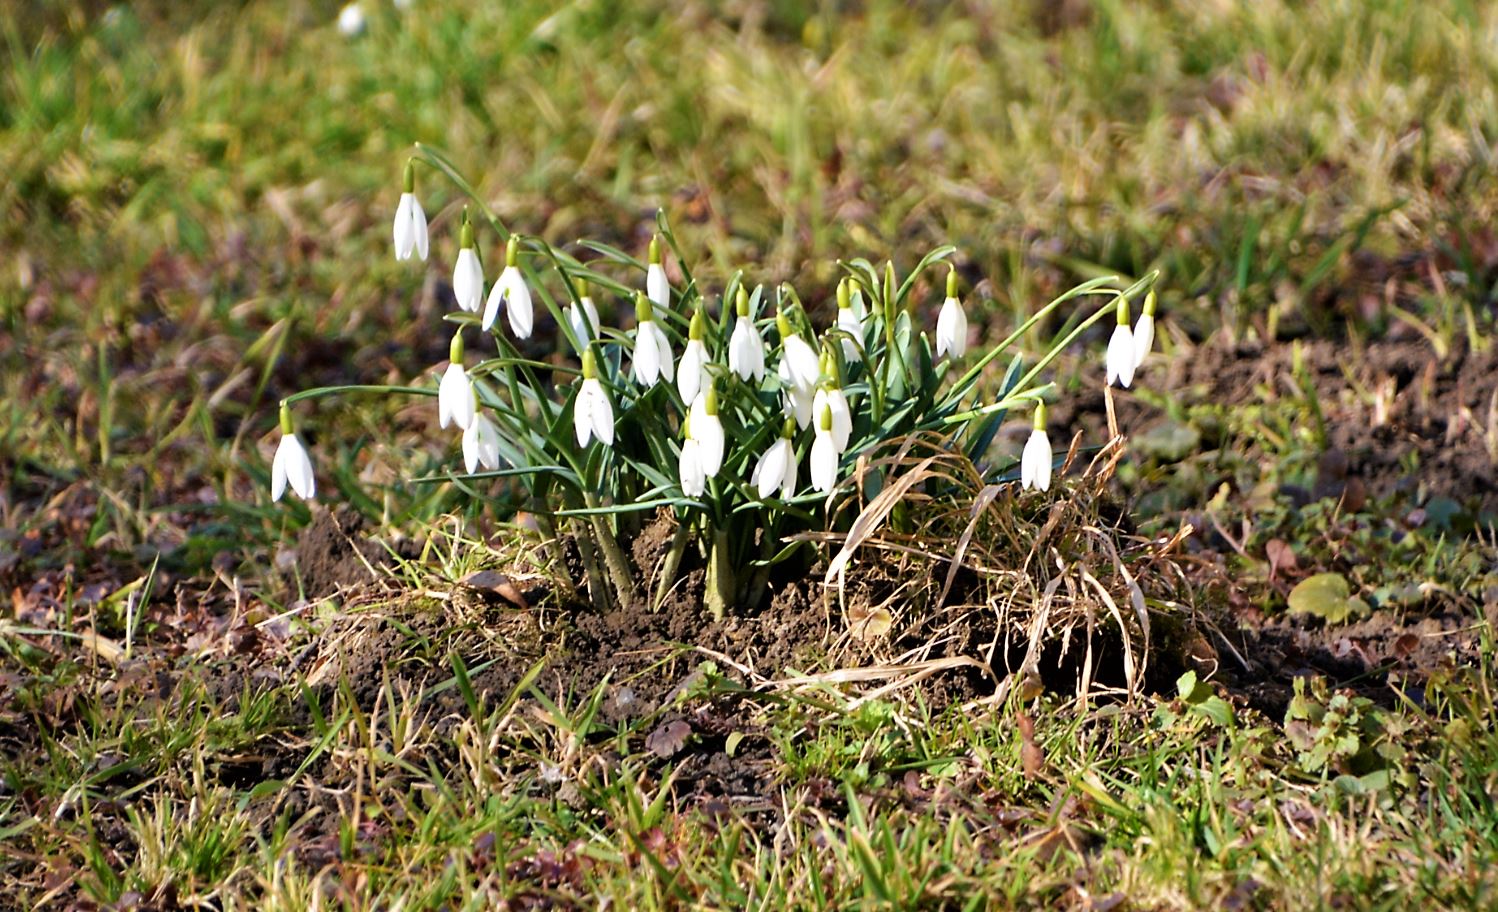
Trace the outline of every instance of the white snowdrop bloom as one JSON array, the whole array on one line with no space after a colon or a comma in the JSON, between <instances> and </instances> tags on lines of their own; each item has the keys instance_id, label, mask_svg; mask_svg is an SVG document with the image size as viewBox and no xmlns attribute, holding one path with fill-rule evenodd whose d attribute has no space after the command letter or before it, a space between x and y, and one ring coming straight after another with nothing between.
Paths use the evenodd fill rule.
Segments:
<instances>
[{"instance_id":1,"label":"white snowdrop bloom","mask_svg":"<svg viewBox=\"0 0 1498 912\"><path fill-rule=\"evenodd\" d=\"M498 469L500 465L500 441L498 429L487 416L479 412L462 434L462 448L466 471L472 475L480 466L492 470Z\"/></svg>"},{"instance_id":2,"label":"white snowdrop bloom","mask_svg":"<svg viewBox=\"0 0 1498 912\"><path fill-rule=\"evenodd\" d=\"M344 6L340 11L337 21L337 26L341 34L347 37L354 37L363 33L366 26L366 20L361 4L357 2L351 2Z\"/></svg>"},{"instance_id":3,"label":"white snowdrop bloom","mask_svg":"<svg viewBox=\"0 0 1498 912\"><path fill-rule=\"evenodd\" d=\"M475 249L473 230L465 215L460 236L460 248L454 268L452 284L456 301L462 311L478 313L483 303L483 289L484 281L482 267Z\"/></svg>"},{"instance_id":4,"label":"white snowdrop bloom","mask_svg":"<svg viewBox=\"0 0 1498 912\"><path fill-rule=\"evenodd\" d=\"M780 499L789 499L795 492L798 470L795 448L790 435L794 432L794 423L788 421L784 432L761 456L754 469L750 479L751 483L756 486L761 499L768 499L778 490Z\"/></svg>"},{"instance_id":5,"label":"white snowdrop bloom","mask_svg":"<svg viewBox=\"0 0 1498 912\"><path fill-rule=\"evenodd\" d=\"M791 375L787 362L783 359L777 369L777 373L782 385L785 399L784 404L785 414L794 417L799 427L804 428L810 424L813 412L813 404L815 396L815 387L806 388L796 385Z\"/></svg>"},{"instance_id":6,"label":"white snowdrop bloom","mask_svg":"<svg viewBox=\"0 0 1498 912\"><path fill-rule=\"evenodd\" d=\"M939 313L936 334L936 353L939 358L945 353L950 353L951 358L960 358L965 354L968 342L968 321L961 303L957 296L957 279L955 269L950 270L947 279L946 297Z\"/></svg>"},{"instance_id":7,"label":"white snowdrop bloom","mask_svg":"<svg viewBox=\"0 0 1498 912\"><path fill-rule=\"evenodd\" d=\"M429 246L429 237L427 220L423 209L414 192L414 164L408 160L403 177L403 191L398 204L393 225L393 237L395 254L398 261L409 260L414 254L424 262L428 258Z\"/></svg>"},{"instance_id":8,"label":"white snowdrop bloom","mask_svg":"<svg viewBox=\"0 0 1498 912\"><path fill-rule=\"evenodd\" d=\"M272 500L279 501L288 485L301 499L310 500L315 496L315 479L309 455L295 434L288 406L283 402L280 409L280 420L282 435L273 458L271 476Z\"/></svg>"},{"instance_id":9,"label":"white snowdrop bloom","mask_svg":"<svg viewBox=\"0 0 1498 912\"><path fill-rule=\"evenodd\" d=\"M706 477L715 477L721 468L725 450L725 434L718 412L718 403L716 393L710 382L693 402L688 423L690 436L700 445L698 451L701 468Z\"/></svg>"},{"instance_id":10,"label":"white snowdrop bloom","mask_svg":"<svg viewBox=\"0 0 1498 912\"><path fill-rule=\"evenodd\" d=\"M1021 461L1021 479L1022 489L1034 488L1041 491L1047 491L1050 485L1052 473L1053 452L1045 427L1045 402L1037 402L1033 430L1023 450Z\"/></svg>"},{"instance_id":11,"label":"white snowdrop bloom","mask_svg":"<svg viewBox=\"0 0 1498 912\"><path fill-rule=\"evenodd\" d=\"M568 320L580 346L584 349L594 340L601 338L601 324L596 306L589 294L587 282L583 279L579 283L579 299L569 305Z\"/></svg>"},{"instance_id":12,"label":"white snowdrop bloom","mask_svg":"<svg viewBox=\"0 0 1498 912\"><path fill-rule=\"evenodd\" d=\"M817 428L810 456L810 474L813 487L819 492L824 494L829 493L835 485L839 456L832 428L833 419L830 408L824 407L819 416Z\"/></svg>"},{"instance_id":13,"label":"white snowdrop bloom","mask_svg":"<svg viewBox=\"0 0 1498 912\"><path fill-rule=\"evenodd\" d=\"M505 307L509 324L515 336L520 339L527 339L532 333L534 316L531 296L518 265L518 240L513 234L506 245L506 265L489 293L482 320L482 328L488 331L496 321L501 303Z\"/></svg>"},{"instance_id":14,"label":"white snowdrop bloom","mask_svg":"<svg viewBox=\"0 0 1498 912\"><path fill-rule=\"evenodd\" d=\"M654 385L659 378L671 383L674 377L674 358L669 341L660 326L654 321L652 305L644 295L636 292L637 324L632 363L632 377L644 386Z\"/></svg>"},{"instance_id":15,"label":"white snowdrop bloom","mask_svg":"<svg viewBox=\"0 0 1498 912\"><path fill-rule=\"evenodd\" d=\"M684 441L681 449L679 461L679 478L684 495L691 497L701 496L705 492L706 476L701 459L701 445L695 438L688 436Z\"/></svg>"},{"instance_id":16,"label":"white snowdrop bloom","mask_svg":"<svg viewBox=\"0 0 1498 912\"><path fill-rule=\"evenodd\" d=\"M811 345L798 335L792 334L783 337L782 365L787 369L784 375L792 385L805 389L813 388L820 378L820 365L818 355Z\"/></svg>"},{"instance_id":17,"label":"white snowdrop bloom","mask_svg":"<svg viewBox=\"0 0 1498 912\"><path fill-rule=\"evenodd\" d=\"M861 347L863 343L862 316L852 307L852 298L848 279L844 278L839 283L837 289L837 299L838 305L836 327L853 338L841 340L844 359L850 362L862 359Z\"/></svg>"},{"instance_id":18,"label":"white snowdrop bloom","mask_svg":"<svg viewBox=\"0 0 1498 912\"><path fill-rule=\"evenodd\" d=\"M452 423L465 430L473 423L477 408L476 397L471 383L463 364L464 350L461 333L454 335L450 348L450 362L441 379L438 392L439 426L446 429Z\"/></svg>"},{"instance_id":19,"label":"white snowdrop bloom","mask_svg":"<svg viewBox=\"0 0 1498 912\"><path fill-rule=\"evenodd\" d=\"M689 325L689 338L681 359L676 380L679 392L684 402L691 403L698 398L699 392L709 386L711 381L707 366L709 358L703 341L704 327L704 319L700 308L693 316Z\"/></svg>"},{"instance_id":20,"label":"white snowdrop bloom","mask_svg":"<svg viewBox=\"0 0 1498 912\"><path fill-rule=\"evenodd\" d=\"M654 305L663 308L669 308L670 302L670 285L662 263L659 237L654 237L650 243L646 287L648 297Z\"/></svg>"},{"instance_id":21,"label":"white snowdrop bloom","mask_svg":"<svg viewBox=\"0 0 1498 912\"><path fill-rule=\"evenodd\" d=\"M1153 290L1147 295L1143 310L1133 330L1134 360L1136 370L1143 362L1152 349L1155 331L1154 318L1156 303L1156 296Z\"/></svg>"},{"instance_id":22,"label":"white snowdrop bloom","mask_svg":"<svg viewBox=\"0 0 1498 912\"><path fill-rule=\"evenodd\" d=\"M1119 386L1126 388L1131 385L1135 368L1135 354L1133 337L1127 322L1122 322L1115 328L1107 349L1105 365L1106 369L1105 382L1110 384L1117 382Z\"/></svg>"},{"instance_id":23,"label":"white snowdrop bloom","mask_svg":"<svg viewBox=\"0 0 1498 912\"><path fill-rule=\"evenodd\" d=\"M762 335L754 323L749 311L749 301L747 291L740 285L737 296L735 325L729 342L728 359L730 369L747 382L752 378L757 383L763 380L766 372L766 347Z\"/></svg>"},{"instance_id":24,"label":"white snowdrop bloom","mask_svg":"<svg viewBox=\"0 0 1498 912\"><path fill-rule=\"evenodd\" d=\"M830 383L816 389L812 405L812 413L819 416L825 408L830 411L832 423L831 428L833 439L839 454L847 451L852 430L852 420L850 407L845 394L841 389Z\"/></svg>"},{"instance_id":25,"label":"white snowdrop bloom","mask_svg":"<svg viewBox=\"0 0 1498 912\"><path fill-rule=\"evenodd\" d=\"M574 407L574 426L579 446L586 446L591 438L595 438L607 446L612 446L614 439L614 414L612 404L596 375L596 362L592 351L585 351L583 355L583 378Z\"/></svg>"}]
</instances>

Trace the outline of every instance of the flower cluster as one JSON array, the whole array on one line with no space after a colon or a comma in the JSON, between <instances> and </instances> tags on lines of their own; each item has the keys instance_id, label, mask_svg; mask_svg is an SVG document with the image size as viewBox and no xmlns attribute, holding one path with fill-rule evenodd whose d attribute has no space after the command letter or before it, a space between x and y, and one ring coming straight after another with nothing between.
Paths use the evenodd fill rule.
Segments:
<instances>
[{"instance_id":1,"label":"flower cluster","mask_svg":"<svg viewBox=\"0 0 1498 912\"><path fill-rule=\"evenodd\" d=\"M1038 375L1079 333L1112 311L1120 321L1106 352L1106 382L1128 386L1153 341L1154 294L1150 291L1137 327L1128 326L1129 301L1153 284L1153 275L1120 290L1103 278L1082 284L1041 308L1010 336L947 383L969 348L969 328L955 268L949 268L932 340L918 322L920 277L956 251L946 246L927 255L902 282L890 262L881 271L863 258L844 264L831 320L819 329L792 286L751 285L741 273L730 277L719 298L707 295L677 253L678 288L672 286L665 253L677 245L663 217L644 264L607 244L582 243L597 256L587 262L505 228L474 199L491 228L503 238L504 267L487 291L476 226L464 208L451 279L457 310L447 364L436 387L438 425L461 430L464 464L470 479L507 478L520 483L542 511L588 540L590 589L606 578L619 598L633 586L616 540L634 515L669 505L712 559L724 603L745 596L744 588L721 578L748 569L750 578L782 558L785 535L827 522L821 511L861 457L876 482L881 471L865 459L884 443L923 431L942 434L980 460L1011 408L1034 408L1034 427L1016 477L1023 488L1049 490L1054 456L1046 433L1044 397L1052 390ZM1098 294L1109 298L1024 370L1027 358L1014 353L996 400L982 403L978 386L987 368L1039 320L1066 302ZM415 191L414 160L407 165L393 228L395 256L403 261L429 256L428 225ZM312 497L312 467L283 406L283 441L273 471L273 497L279 498L288 482L301 497ZM464 330L492 337L497 355L468 364ZM620 329L601 318L601 303L632 304L633 326ZM576 361L538 360L521 351L520 346L569 348ZM466 187L441 155L423 148L422 160ZM556 327L537 335L537 302ZM428 387L401 390L432 395ZM312 390L289 401L332 390Z\"/></svg>"}]
</instances>

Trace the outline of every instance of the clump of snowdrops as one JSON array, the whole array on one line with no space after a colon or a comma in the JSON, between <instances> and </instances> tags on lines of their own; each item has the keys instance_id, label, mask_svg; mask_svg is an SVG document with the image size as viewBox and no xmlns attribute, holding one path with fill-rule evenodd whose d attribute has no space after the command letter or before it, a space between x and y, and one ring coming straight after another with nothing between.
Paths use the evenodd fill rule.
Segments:
<instances>
[{"instance_id":1,"label":"clump of snowdrops","mask_svg":"<svg viewBox=\"0 0 1498 912\"><path fill-rule=\"evenodd\" d=\"M708 566L707 601L714 611L759 601L772 567L807 545L796 533L824 530L836 500L858 488L871 497L886 481L866 458L886 444L916 433L936 433L979 462L1012 409L1030 409L1035 420L1016 476L1022 489L1049 490L1054 458L1046 427L1044 402L1055 386L1040 379L1048 364L1090 326L1112 314L1118 320L1105 357L1105 383L1128 386L1153 343L1154 273L1122 289L1109 277L1085 282L1038 309L1003 342L969 357L967 321L950 245L932 250L903 278L891 261L880 268L863 258L842 262L834 319L820 326L790 284L767 286L741 271L727 277L719 292L692 274L663 215L644 261L606 244L580 240L575 247L586 259L507 229L442 154L422 145L407 164L392 231L396 259L426 263L429 252L428 222L416 193L416 165L429 166L469 197L478 224L463 210L451 282L459 311L446 317L452 331L449 361L432 387L324 387L289 396L281 405L282 437L272 466L272 498L279 499L287 486L306 499L316 490L311 460L295 434L290 405L303 398L360 390L436 396L439 425L460 436L465 484L503 477L516 481L550 532L574 536L585 568L587 595L600 606L642 597L629 562L620 543L649 514L668 506L677 519L676 531L657 582L659 594L672 582L687 551L695 550ZM932 338L917 321L917 279L946 264L945 294ZM1070 306L1064 333L1030 363L1012 348L1037 321ZM555 323L555 339L536 340L567 354L568 363L545 363L521 352L535 348L537 301ZM633 327L604 324L598 304L607 299L633 318ZM979 385L1000 358L1008 358L997 390ZM1129 326L1130 302L1145 295L1139 324ZM681 280L673 287L665 267L673 258Z\"/></svg>"}]
</instances>

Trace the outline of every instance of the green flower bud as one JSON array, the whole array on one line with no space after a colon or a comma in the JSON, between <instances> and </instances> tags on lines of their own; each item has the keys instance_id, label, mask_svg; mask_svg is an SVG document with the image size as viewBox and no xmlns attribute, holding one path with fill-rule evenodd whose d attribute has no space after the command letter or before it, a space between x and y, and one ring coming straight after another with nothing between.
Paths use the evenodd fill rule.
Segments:
<instances>
[{"instance_id":1,"label":"green flower bud","mask_svg":"<svg viewBox=\"0 0 1498 912\"><path fill-rule=\"evenodd\" d=\"M582 357L582 373L583 379L596 379L597 374L596 365L596 359L591 348L584 350Z\"/></svg>"},{"instance_id":2,"label":"green flower bud","mask_svg":"<svg viewBox=\"0 0 1498 912\"><path fill-rule=\"evenodd\" d=\"M706 414L710 416L717 416L719 407L717 394L715 389L715 385L709 382L705 395L704 409Z\"/></svg>"},{"instance_id":3,"label":"green flower bud","mask_svg":"<svg viewBox=\"0 0 1498 912\"><path fill-rule=\"evenodd\" d=\"M1153 289L1147 294L1143 309L1143 314L1153 317L1156 312L1156 306L1157 302L1156 293Z\"/></svg>"},{"instance_id":4,"label":"green flower bud","mask_svg":"<svg viewBox=\"0 0 1498 912\"><path fill-rule=\"evenodd\" d=\"M955 270L955 266L951 266L947 277L946 286L946 296L950 298L956 298L958 295L958 278Z\"/></svg>"},{"instance_id":5,"label":"green flower bud","mask_svg":"<svg viewBox=\"0 0 1498 912\"><path fill-rule=\"evenodd\" d=\"M506 267L513 267L518 265L519 237L512 234L507 242L506 249Z\"/></svg>"},{"instance_id":6,"label":"green flower bud","mask_svg":"<svg viewBox=\"0 0 1498 912\"><path fill-rule=\"evenodd\" d=\"M279 413L279 421L281 430L283 434L288 435L294 434L294 425L289 404L283 399L280 404Z\"/></svg>"},{"instance_id":7,"label":"green flower bud","mask_svg":"<svg viewBox=\"0 0 1498 912\"><path fill-rule=\"evenodd\" d=\"M700 307L693 315L689 323L689 340L701 341L704 335L705 321Z\"/></svg>"},{"instance_id":8,"label":"green flower bud","mask_svg":"<svg viewBox=\"0 0 1498 912\"><path fill-rule=\"evenodd\" d=\"M846 277L839 281L837 288L837 302L839 310L851 308L851 293L848 280Z\"/></svg>"},{"instance_id":9,"label":"green flower bud","mask_svg":"<svg viewBox=\"0 0 1498 912\"><path fill-rule=\"evenodd\" d=\"M650 301L643 292L635 291L635 306L637 319L637 323L641 323L653 321L653 308Z\"/></svg>"},{"instance_id":10,"label":"green flower bud","mask_svg":"<svg viewBox=\"0 0 1498 912\"><path fill-rule=\"evenodd\" d=\"M1046 428L1046 413L1047 407L1044 400L1037 399L1033 419L1033 430L1044 431Z\"/></svg>"},{"instance_id":11,"label":"green flower bud","mask_svg":"<svg viewBox=\"0 0 1498 912\"><path fill-rule=\"evenodd\" d=\"M776 318L776 326L782 342L793 334L790 322L786 313L782 310L777 313Z\"/></svg>"},{"instance_id":12,"label":"green flower bud","mask_svg":"<svg viewBox=\"0 0 1498 912\"><path fill-rule=\"evenodd\" d=\"M662 259L659 235L654 235L649 245L648 258L648 263L658 265L662 263Z\"/></svg>"},{"instance_id":13,"label":"green flower bud","mask_svg":"<svg viewBox=\"0 0 1498 912\"><path fill-rule=\"evenodd\" d=\"M782 428L781 437L785 439L790 440L794 438L797 428L796 419L792 416L786 418Z\"/></svg>"},{"instance_id":14,"label":"green flower bud","mask_svg":"<svg viewBox=\"0 0 1498 912\"><path fill-rule=\"evenodd\" d=\"M1117 299L1117 324L1120 326L1127 326L1130 322L1130 309L1128 299L1123 295L1119 295Z\"/></svg>"},{"instance_id":15,"label":"green flower bud","mask_svg":"<svg viewBox=\"0 0 1498 912\"><path fill-rule=\"evenodd\" d=\"M454 334L450 343L450 362L459 364L463 363L465 350L461 330Z\"/></svg>"},{"instance_id":16,"label":"green flower bud","mask_svg":"<svg viewBox=\"0 0 1498 912\"><path fill-rule=\"evenodd\" d=\"M742 317L748 317L750 313L749 308L749 294L741 283L737 290L736 299L736 315Z\"/></svg>"},{"instance_id":17,"label":"green flower bud","mask_svg":"<svg viewBox=\"0 0 1498 912\"><path fill-rule=\"evenodd\" d=\"M414 159L408 159L405 165L403 173L403 192L408 193L414 193L415 181Z\"/></svg>"},{"instance_id":18,"label":"green flower bud","mask_svg":"<svg viewBox=\"0 0 1498 912\"><path fill-rule=\"evenodd\" d=\"M475 240L473 228L469 219L468 212L465 206L460 232L460 248L467 249L475 248Z\"/></svg>"},{"instance_id":19,"label":"green flower bud","mask_svg":"<svg viewBox=\"0 0 1498 912\"><path fill-rule=\"evenodd\" d=\"M821 415L819 417L819 428L823 431L831 431L832 427L832 412L830 406L824 405Z\"/></svg>"}]
</instances>

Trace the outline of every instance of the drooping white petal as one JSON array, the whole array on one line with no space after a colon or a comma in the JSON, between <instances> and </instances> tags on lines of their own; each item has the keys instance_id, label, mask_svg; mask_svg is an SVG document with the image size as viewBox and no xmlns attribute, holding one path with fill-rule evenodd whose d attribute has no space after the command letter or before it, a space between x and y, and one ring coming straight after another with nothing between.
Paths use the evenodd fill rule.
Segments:
<instances>
[{"instance_id":1,"label":"drooping white petal","mask_svg":"<svg viewBox=\"0 0 1498 912\"><path fill-rule=\"evenodd\" d=\"M749 317L739 316L736 320L729 346L729 368L747 382L751 377L757 382L763 380L766 370L765 362L766 358L765 344L761 335Z\"/></svg>"},{"instance_id":2,"label":"drooping white petal","mask_svg":"<svg viewBox=\"0 0 1498 912\"><path fill-rule=\"evenodd\" d=\"M1136 371L1143 362L1152 349L1155 328L1154 323L1154 318L1151 314L1145 313L1140 316L1133 331L1134 355L1134 363Z\"/></svg>"},{"instance_id":3,"label":"drooping white petal","mask_svg":"<svg viewBox=\"0 0 1498 912\"><path fill-rule=\"evenodd\" d=\"M288 446L287 441L295 435L283 435L278 445L273 458L271 477L271 490L273 502L279 501L283 495L287 484L286 455Z\"/></svg>"},{"instance_id":4,"label":"drooping white petal","mask_svg":"<svg viewBox=\"0 0 1498 912\"><path fill-rule=\"evenodd\" d=\"M755 468L750 481L756 486L761 499L767 499L779 489L781 498L788 499L794 492L797 471L794 448L791 441L783 437L777 439L762 455Z\"/></svg>"},{"instance_id":5,"label":"drooping white petal","mask_svg":"<svg viewBox=\"0 0 1498 912\"><path fill-rule=\"evenodd\" d=\"M839 308L837 318L837 327L859 341L857 344L847 339L842 340L842 348L845 360L850 361L861 360L862 356L860 347L863 341L862 322L855 310L851 306L847 308Z\"/></svg>"},{"instance_id":6,"label":"drooping white petal","mask_svg":"<svg viewBox=\"0 0 1498 912\"><path fill-rule=\"evenodd\" d=\"M725 437L721 421L718 416L706 414L705 409L699 414L695 408L691 426L691 436L699 443L699 458L703 473L708 477L715 477L722 466L725 446Z\"/></svg>"},{"instance_id":7,"label":"drooping white petal","mask_svg":"<svg viewBox=\"0 0 1498 912\"><path fill-rule=\"evenodd\" d=\"M416 253L423 262L427 261L429 250L429 238L427 218L418 199L412 193L412 202L411 213L412 227L415 237L415 245Z\"/></svg>"},{"instance_id":8,"label":"drooping white petal","mask_svg":"<svg viewBox=\"0 0 1498 912\"><path fill-rule=\"evenodd\" d=\"M939 314L936 336L936 350L938 358L948 351L953 358L961 358L967 350L968 325L966 315L958 299L949 296L944 302Z\"/></svg>"},{"instance_id":9,"label":"drooping white petal","mask_svg":"<svg viewBox=\"0 0 1498 912\"><path fill-rule=\"evenodd\" d=\"M288 435L291 442L286 461L287 479L293 491L304 500L311 500L315 494L315 478L309 455L295 435Z\"/></svg>"},{"instance_id":10,"label":"drooping white petal","mask_svg":"<svg viewBox=\"0 0 1498 912\"><path fill-rule=\"evenodd\" d=\"M679 477L684 495L694 497L702 495L705 490L706 475L701 462L700 445L696 439L689 437L682 445L679 462Z\"/></svg>"},{"instance_id":11,"label":"drooping white petal","mask_svg":"<svg viewBox=\"0 0 1498 912\"><path fill-rule=\"evenodd\" d=\"M477 313L483 305L483 278L482 267L475 251L471 248L464 248L459 251L453 273L453 291L460 310Z\"/></svg>"},{"instance_id":12,"label":"drooping white petal","mask_svg":"<svg viewBox=\"0 0 1498 912\"><path fill-rule=\"evenodd\" d=\"M831 432L839 454L846 451L850 440L852 428L851 410L845 394L839 389L819 389L815 392L810 412L815 415L821 414L824 406L828 407L831 413L832 421Z\"/></svg>"},{"instance_id":13,"label":"drooping white petal","mask_svg":"<svg viewBox=\"0 0 1498 912\"><path fill-rule=\"evenodd\" d=\"M439 426L445 428L451 423L462 429L466 430L474 419L476 408L475 396L465 370L461 364L455 362L449 364L439 384Z\"/></svg>"},{"instance_id":14,"label":"drooping white petal","mask_svg":"<svg viewBox=\"0 0 1498 912\"><path fill-rule=\"evenodd\" d=\"M644 321L637 326L632 361L632 375L636 382L646 386L654 385L660 374L660 348L654 336L654 321Z\"/></svg>"},{"instance_id":15,"label":"drooping white petal","mask_svg":"<svg viewBox=\"0 0 1498 912\"><path fill-rule=\"evenodd\" d=\"M810 456L810 466L812 485L818 491L825 494L831 492L836 480L838 453L831 431L817 429Z\"/></svg>"},{"instance_id":16,"label":"drooping white petal","mask_svg":"<svg viewBox=\"0 0 1498 912\"><path fill-rule=\"evenodd\" d=\"M783 341L783 365L787 366L787 373L782 373L782 379L788 378L791 384L802 388L809 389L815 386L820 376L820 364L816 351L799 335L790 335Z\"/></svg>"},{"instance_id":17,"label":"drooping white petal","mask_svg":"<svg viewBox=\"0 0 1498 912\"><path fill-rule=\"evenodd\" d=\"M520 339L526 339L532 334L534 320L533 305L529 290L518 267L508 265L501 274L500 281L505 287L505 298L510 326L516 337Z\"/></svg>"},{"instance_id":18,"label":"drooping white petal","mask_svg":"<svg viewBox=\"0 0 1498 912\"><path fill-rule=\"evenodd\" d=\"M597 310L591 297L585 296L580 299L581 309L576 301L569 306L568 318L569 323L580 345L585 348L591 341L600 337L600 323Z\"/></svg>"},{"instance_id":19,"label":"drooping white petal","mask_svg":"<svg viewBox=\"0 0 1498 912\"><path fill-rule=\"evenodd\" d=\"M1119 325L1115 329L1108 346L1105 365L1106 369L1105 383L1117 382L1119 386L1127 388L1131 385L1135 367L1135 354L1133 337L1129 325Z\"/></svg>"},{"instance_id":20,"label":"drooping white petal","mask_svg":"<svg viewBox=\"0 0 1498 912\"><path fill-rule=\"evenodd\" d=\"M1053 454L1047 434L1044 430L1036 429L1032 433L1024 448L1021 461L1021 478L1022 488L1035 488L1041 491L1047 491L1051 483Z\"/></svg>"},{"instance_id":21,"label":"drooping white petal","mask_svg":"<svg viewBox=\"0 0 1498 912\"><path fill-rule=\"evenodd\" d=\"M409 259L415 244L414 224L412 216L412 208L415 201L414 194L408 192L401 195L395 215L393 226L393 240L396 259L402 261Z\"/></svg>"},{"instance_id":22,"label":"drooping white petal","mask_svg":"<svg viewBox=\"0 0 1498 912\"><path fill-rule=\"evenodd\" d=\"M608 446L612 446L614 439L614 414L612 404L606 392L596 378L591 378L583 382L593 402L589 412L593 422L593 436Z\"/></svg>"},{"instance_id":23,"label":"drooping white petal","mask_svg":"<svg viewBox=\"0 0 1498 912\"><path fill-rule=\"evenodd\" d=\"M798 426L804 429L810 424L815 393L815 387L800 387L793 383L790 374L790 369L783 359L777 369L777 373L782 383L784 398L784 410L786 415L794 415Z\"/></svg>"},{"instance_id":24,"label":"drooping white petal","mask_svg":"<svg viewBox=\"0 0 1498 912\"><path fill-rule=\"evenodd\" d=\"M666 274L662 265L658 263L650 263L647 270L647 296L654 305L663 308L669 307L670 299L670 287Z\"/></svg>"},{"instance_id":25,"label":"drooping white petal","mask_svg":"<svg viewBox=\"0 0 1498 912\"><path fill-rule=\"evenodd\" d=\"M472 423L463 433L462 444L466 470L470 475L480 467L498 469L500 461L498 430L484 414L477 414Z\"/></svg>"},{"instance_id":26,"label":"drooping white petal","mask_svg":"<svg viewBox=\"0 0 1498 912\"><path fill-rule=\"evenodd\" d=\"M671 382L674 378L675 372L674 357L669 340L661 326L656 321L649 321L650 332L656 343L660 373L666 382Z\"/></svg>"},{"instance_id":27,"label":"drooping white petal","mask_svg":"<svg viewBox=\"0 0 1498 912\"><path fill-rule=\"evenodd\" d=\"M676 382L683 401L691 403L698 397L699 391L705 389L711 381L706 367L707 355L703 341L696 339L690 339L685 347L680 363Z\"/></svg>"},{"instance_id":28,"label":"drooping white petal","mask_svg":"<svg viewBox=\"0 0 1498 912\"><path fill-rule=\"evenodd\" d=\"M575 434L579 447L586 447L593 433L594 423L592 413L594 402L588 384L589 380L585 379L579 389L574 405L574 426Z\"/></svg>"}]
</instances>

